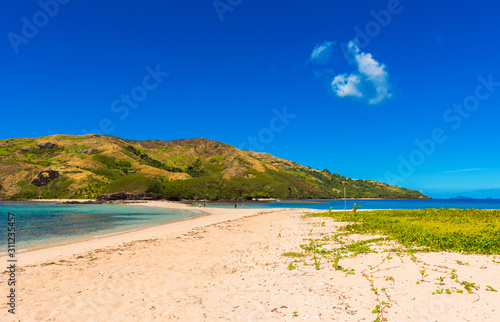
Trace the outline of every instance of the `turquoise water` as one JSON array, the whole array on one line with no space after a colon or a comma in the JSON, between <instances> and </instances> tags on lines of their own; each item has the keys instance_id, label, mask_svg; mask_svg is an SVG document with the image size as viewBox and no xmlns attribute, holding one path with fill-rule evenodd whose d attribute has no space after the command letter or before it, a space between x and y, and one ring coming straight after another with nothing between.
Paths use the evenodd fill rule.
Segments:
<instances>
[{"instance_id":1,"label":"turquoise water","mask_svg":"<svg viewBox=\"0 0 500 322\"><path fill-rule=\"evenodd\" d=\"M202 215L196 203L192 210L176 210L136 206L108 205L69 205L46 203L0 203L0 254L6 253L7 244L7 216L8 212L16 214L16 246L18 250L29 249L115 234L120 232L134 230L149 226L196 217ZM411 209L434 208L461 208L500 209L500 200L445 200L434 199L430 200L347 200L347 209L352 209L355 203L362 209ZM291 201L252 204L252 203L245 204L245 208L261 209L278 208L306 208L322 210L335 209L344 209L344 200L314 200L300 201ZM215 207L234 208L234 203L230 204L207 204L207 208ZM241 209L241 202L237 207Z\"/></svg>"},{"instance_id":2,"label":"turquoise water","mask_svg":"<svg viewBox=\"0 0 500 322\"><path fill-rule=\"evenodd\" d=\"M164 223L191 218L202 215L201 211L193 210L178 210L136 206L108 205L70 205L47 203L0 203L0 254L6 253L7 244L7 216L9 212L15 214L16 222L16 250L30 249L39 247L104 236Z\"/></svg>"},{"instance_id":3,"label":"turquoise water","mask_svg":"<svg viewBox=\"0 0 500 322\"><path fill-rule=\"evenodd\" d=\"M496 199L483 199L463 200L441 199L407 200L378 200L361 199L357 200L347 200L347 209L353 209L354 203L362 209L414 209L437 208L466 208L489 209L500 209L500 200ZM256 209L283 208L307 208L323 210L327 210L331 208L335 210L340 210L344 209L344 200L299 200L294 202L289 201L262 203L251 203L245 204L245 208ZM206 207L211 207L234 208L234 203L229 204L207 204ZM242 207L241 203L238 203L238 208Z\"/></svg>"}]
</instances>

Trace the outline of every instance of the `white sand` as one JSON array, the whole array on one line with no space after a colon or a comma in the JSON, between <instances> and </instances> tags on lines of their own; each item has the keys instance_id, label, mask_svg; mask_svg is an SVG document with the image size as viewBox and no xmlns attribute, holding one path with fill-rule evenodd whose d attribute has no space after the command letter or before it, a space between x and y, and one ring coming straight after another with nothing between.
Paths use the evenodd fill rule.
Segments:
<instances>
[{"instance_id":1,"label":"white sand","mask_svg":"<svg viewBox=\"0 0 500 322\"><path fill-rule=\"evenodd\" d=\"M339 223L327 218L301 217L306 210L289 210L223 209L205 208L211 215L119 235L78 243L18 254L19 263L23 268L18 274L17 304L18 313L15 317L8 313L5 300L0 303L0 321L30 321L39 320L62 321L142 321L174 319L189 321L212 320L311 320L372 321L378 316L371 311L383 301L390 304L383 315L390 321L500 321L500 293L486 290L488 284L500 290L500 263L500 256L463 255L452 253L428 253L415 255L421 263L412 261L409 255L387 257L389 253L373 253L340 260L340 266L355 269L355 275L347 275L341 271L335 271L328 259L323 259L318 271L312 264L311 255L295 263L296 269L290 271L287 266L295 259L281 255L288 251L302 252L299 245L309 243L303 238L321 238L334 233ZM457 269L458 279L476 283L480 288L473 294L432 294L439 286L436 277L447 276L444 288L464 289L449 278L451 269ZM186 209L186 205L162 202L150 202L149 206ZM2 275L0 291L4 300L7 295L6 274ZM417 286L422 266L429 276ZM457 259L470 265L458 265ZM331 242L323 248L336 246Z\"/></svg>"}]
</instances>

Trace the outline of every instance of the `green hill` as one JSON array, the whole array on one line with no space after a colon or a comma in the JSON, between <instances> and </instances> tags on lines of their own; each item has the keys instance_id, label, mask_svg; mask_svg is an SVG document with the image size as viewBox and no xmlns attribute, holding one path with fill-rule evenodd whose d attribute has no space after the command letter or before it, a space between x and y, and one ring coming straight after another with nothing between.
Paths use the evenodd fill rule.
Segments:
<instances>
[{"instance_id":1,"label":"green hill","mask_svg":"<svg viewBox=\"0 0 500 322\"><path fill-rule=\"evenodd\" d=\"M0 196L7 198L94 198L102 194L118 192L145 193L150 197L173 199L209 199L214 200L242 198L342 198L344 185L349 198L428 198L419 192L374 181L350 179L326 170L321 171L264 153L240 150L230 145L206 139L187 139L171 141L132 141L111 136L97 135L74 136L70 135L53 135L39 138L9 139L0 140Z\"/></svg>"}]
</instances>

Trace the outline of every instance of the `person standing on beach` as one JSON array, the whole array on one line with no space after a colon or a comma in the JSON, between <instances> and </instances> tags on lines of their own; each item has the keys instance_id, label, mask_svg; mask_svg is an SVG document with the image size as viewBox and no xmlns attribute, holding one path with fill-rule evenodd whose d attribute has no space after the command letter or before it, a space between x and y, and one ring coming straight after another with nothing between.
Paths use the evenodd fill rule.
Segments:
<instances>
[{"instance_id":1,"label":"person standing on beach","mask_svg":"<svg viewBox=\"0 0 500 322\"><path fill-rule=\"evenodd\" d=\"M235 210L237 207L237 203L235 203Z\"/></svg>"},{"instance_id":2,"label":"person standing on beach","mask_svg":"<svg viewBox=\"0 0 500 322\"><path fill-rule=\"evenodd\" d=\"M246 208L245 207L243 203L242 204L242 209Z\"/></svg>"}]
</instances>

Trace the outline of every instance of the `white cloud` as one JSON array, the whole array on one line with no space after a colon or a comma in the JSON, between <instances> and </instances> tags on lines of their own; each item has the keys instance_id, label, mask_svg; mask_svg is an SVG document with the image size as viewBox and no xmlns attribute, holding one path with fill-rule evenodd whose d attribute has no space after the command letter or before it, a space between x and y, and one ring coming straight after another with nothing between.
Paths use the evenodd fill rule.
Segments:
<instances>
[{"instance_id":1,"label":"white cloud","mask_svg":"<svg viewBox=\"0 0 500 322\"><path fill-rule=\"evenodd\" d=\"M341 74L336 76L331 84L334 91L339 97L351 96L358 97L362 97L363 95L359 88L360 82L360 78L356 75L353 74L349 75L345 74Z\"/></svg>"},{"instance_id":2,"label":"white cloud","mask_svg":"<svg viewBox=\"0 0 500 322\"><path fill-rule=\"evenodd\" d=\"M317 44L313 50L309 58L312 61L317 62L323 64L328 63L331 59L333 55L334 48L333 47L335 43L332 41L325 41L321 44Z\"/></svg>"},{"instance_id":3,"label":"white cloud","mask_svg":"<svg viewBox=\"0 0 500 322\"><path fill-rule=\"evenodd\" d=\"M386 65L376 61L370 53L365 53L360 50L353 40L348 43L348 51L352 54L354 59L351 63L356 66L356 71L350 74L340 74L335 77L332 83L332 87L337 96L342 97L348 96L361 97L368 99L368 104L377 104L391 97L390 89L389 76L386 69Z\"/></svg>"},{"instance_id":4,"label":"white cloud","mask_svg":"<svg viewBox=\"0 0 500 322\"><path fill-rule=\"evenodd\" d=\"M386 66L374 60L371 54L364 53L360 53L355 55L356 60L358 65L358 69L361 74L369 81L373 84L376 93L375 97L371 98L369 101L370 104L376 104L392 96L389 92L390 86L388 80L388 74L386 70Z\"/></svg>"}]
</instances>

